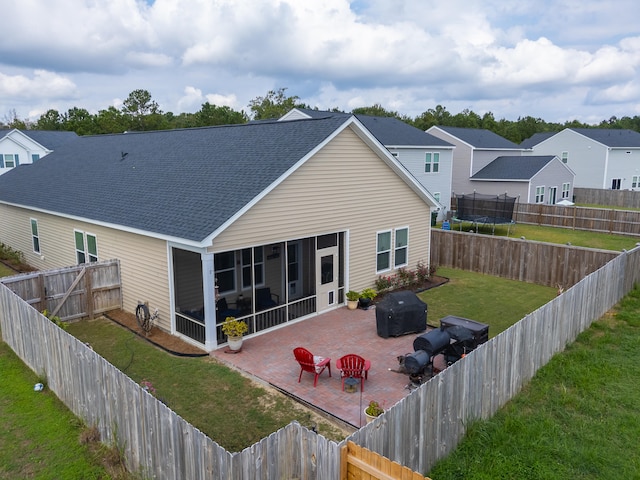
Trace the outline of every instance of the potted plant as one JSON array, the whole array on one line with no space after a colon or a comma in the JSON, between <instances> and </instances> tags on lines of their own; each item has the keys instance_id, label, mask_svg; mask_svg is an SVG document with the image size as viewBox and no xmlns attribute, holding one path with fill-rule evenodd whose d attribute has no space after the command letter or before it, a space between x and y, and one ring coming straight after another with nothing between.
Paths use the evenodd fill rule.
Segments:
<instances>
[{"instance_id":1,"label":"potted plant","mask_svg":"<svg viewBox=\"0 0 640 480\"><path fill-rule=\"evenodd\" d=\"M349 309L356 309L358 305L358 301L360 297L360 293L356 291L351 290L346 293L347 303L348 310Z\"/></svg>"},{"instance_id":2,"label":"potted plant","mask_svg":"<svg viewBox=\"0 0 640 480\"><path fill-rule=\"evenodd\" d=\"M228 338L229 349L233 351L239 351L242 346L243 336L248 330L248 326L246 322L242 320L238 320L234 317L230 316L225 319L222 325L222 331Z\"/></svg>"},{"instance_id":3,"label":"potted plant","mask_svg":"<svg viewBox=\"0 0 640 480\"><path fill-rule=\"evenodd\" d=\"M366 408L365 408L364 412L368 423L372 421L377 417L384 413L384 409L380 406L378 402L372 400Z\"/></svg>"},{"instance_id":4,"label":"potted plant","mask_svg":"<svg viewBox=\"0 0 640 480\"><path fill-rule=\"evenodd\" d=\"M360 307L364 309L368 309L373 299L377 294L376 290L372 288L365 288L360 294L360 300L359 298Z\"/></svg>"}]
</instances>

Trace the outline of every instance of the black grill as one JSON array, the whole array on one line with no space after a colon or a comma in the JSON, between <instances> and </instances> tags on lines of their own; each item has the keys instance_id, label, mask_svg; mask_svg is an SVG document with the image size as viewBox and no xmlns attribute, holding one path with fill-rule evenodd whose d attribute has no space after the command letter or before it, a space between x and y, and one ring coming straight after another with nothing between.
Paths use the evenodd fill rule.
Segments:
<instances>
[{"instance_id":1,"label":"black grill","mask_svg":"<svg viewBox=\"0 0 640 480\"><path fill-rule=\"evenodd\" d=\"M427 304L418 298L413 292L405 291L400 291L391 293L384 297L376 306L376 318L377 334L383 338L421 332L426 331L427 315Z\"/></svg>"}]
</instances>

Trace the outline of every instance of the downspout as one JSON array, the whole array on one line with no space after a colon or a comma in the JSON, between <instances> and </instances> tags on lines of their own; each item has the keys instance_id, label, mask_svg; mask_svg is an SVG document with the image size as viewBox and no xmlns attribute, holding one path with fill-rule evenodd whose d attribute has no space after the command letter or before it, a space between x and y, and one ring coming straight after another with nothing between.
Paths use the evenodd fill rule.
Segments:
<instances>
[{"instance_id":1,"label":"downspout","mask_svg":"<svg viewBox=\"0 0 640 480\"><path fill-rule=\"evenodd\" d=\"M603 178L603 184L602 188L607 190L607 185L606 187L607 181L608 169L609 159L610 147L606 147L605 162L605 166Z\"/></svg>"}]
</instances>

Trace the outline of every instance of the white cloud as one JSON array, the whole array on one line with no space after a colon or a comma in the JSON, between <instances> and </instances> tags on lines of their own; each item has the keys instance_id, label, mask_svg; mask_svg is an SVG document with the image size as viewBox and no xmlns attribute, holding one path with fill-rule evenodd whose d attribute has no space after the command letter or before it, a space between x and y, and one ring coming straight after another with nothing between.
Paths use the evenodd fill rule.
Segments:
<instances>
[{"instance_id":1,"label":"white cloud","mask_svg":"<svg viewBox=\"0 0 640 480\"><path fill-rule=\"evenodd\" d=\"M69 78L44 70L35 70L30 78L25 75L7 75L0 73L0 98L7 96L14 96L24 98L70 97L75 93L76 85Z\"/></svg>"}]
</instances>

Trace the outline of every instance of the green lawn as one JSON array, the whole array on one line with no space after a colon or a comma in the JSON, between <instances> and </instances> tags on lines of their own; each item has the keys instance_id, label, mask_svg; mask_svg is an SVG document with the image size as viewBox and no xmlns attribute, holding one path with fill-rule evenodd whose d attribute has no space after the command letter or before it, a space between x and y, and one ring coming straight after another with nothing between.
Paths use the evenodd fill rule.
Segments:
<instances>
[{"instance_id":1,"label":"green lawn","mask_svg":"<svg viewBox=\"0 0 640 480\"><path fill-rule=\"evenodd\" d=\"M640 479L640 450L637 445L640 434L640 319L640 288L636 287L619 305L612 314L605 315L563 352L555 356L520 393L491 419L471 424L466 437L454 452L428 473L435 480L536 479L544 480L585 479Z\"/></svg>"},{"instance_id":2,"label":"green lawn","mask_svg":"<svg viewBox=\"0 0 640 480\"><path fill-rule=\"evenodd\" d=\"M521 319L527 314L547 303L556 296L557 291L553 288L485 275L477 273L440 267L436 275L450 278L449 283L421 293L419 297L427 303L428 309L427 318L430 325L439 326L439 320L448 315L453 315L478 321L490 325L489 334L493 337Z\"/></svg>"},{"instance_id":3,"label":"green lawn","mask_svg":"<svg viewBox=\"0 0 640 480\"><path fill-rule=\"evenodd\" d=\"M553 227L524 224L517 224L509 228L504 225L495 226L495 236L508 236L511 238L518 238L525 237L525 239L549 243L562 244L570 244L576 246L617 251L628 250L632 249L640 241L639 237L626 236L622 235L613 235L602 233ZM478 232L486 234L492 235L492 226L480 226ZM462 222L462 231L468 231L475 227L471 223ZM452 229L459 230L460 224L452 224Z\"/></svg>"},{"instance_id":4,"label":"green lawn","mask_svg":"<svg viewBox=\"0 0 640 480\"><path fill-rule=\"evenodd\" d=\"M68 411L53 393L47 390L35 392L33 386L41 380L23 364L6 343L0 341L0 416L2 423L0 430L0 479L19 479L26 478L49 479L103 479L112 478L101 465L99 456L79 441L84 428L76 417Z\"/></svg>"},{"instance_id":5,"label":"green lawn","mask_svg":"<svg viewBox=\"0 0 640 480\"><path fill-rule=\"evenodd\" d=\"M15 275L17 273L16 272L0 262L0 278L7 276Z\"/></svg>"}]
</instances>

